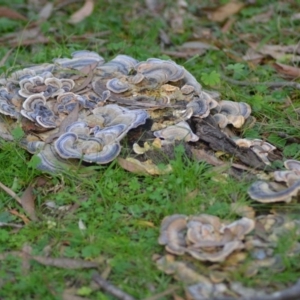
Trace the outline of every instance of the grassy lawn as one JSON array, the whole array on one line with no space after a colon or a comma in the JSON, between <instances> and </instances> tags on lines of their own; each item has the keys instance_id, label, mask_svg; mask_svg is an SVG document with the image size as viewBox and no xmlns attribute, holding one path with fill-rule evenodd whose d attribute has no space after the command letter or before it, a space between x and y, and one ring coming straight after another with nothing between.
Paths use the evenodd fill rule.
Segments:
<instances>
[{"instance_id":1,"label":"grassy lawn","mask_svg":"<svg viewBox=\"0 0 300 300\"><path fill-rule=\"evenodd\" d=\"M231 203L251 206L260 214L276 210L292 215L298 213L300 206L296 201L286 204L261 204L250 199L246 193L251 181L222 175L208 163L188 159L181 144L175 148L174 158L169 162L173 169L172 173L156 176L146 175L140 176L124 171L115 160L108 165L88 167L83 170L54 174L44 173L35 168L36 163L30 154L17 145L18 132L14 132L15 142L0 141L0 181L20 196L37 177L45 178L44 186L34 186L35 210L39 220L31 221L21 228L0 227L0 295L0 299L68 299L62 297L64 290L87 299L116 299L90 283L94 269L71 270L42 265L35 261L30 261L30 269L24 266L23 259L11 251L21 251L24 246L31 247L31 254L38 256L64 257L99 262L98 271L112 283L137 299L144 299L164 291L173 286L178 286L177 295L184 297L183 285L158 269L153 260L153 256L165 254L165 249L157 243L161 221L166 216L174 214L196 215L202 213L210 214L229 220L235 220L238 216L232 209ZM81 22L73 25L66 22L69 16L82 6L82 2L76 2L53 11L51 17L39 25L41 35L48 38L48 42L12 47L3 41L0 48L0 59L11 51L4 63L0 67L0 73L6 73L24 66L49 62L58 57L69 57L73 51L84 49L95 51L108 60L119 54L126 54L141 61L151 57L174 60L192 73L205 88L217 90L224 99L247 102L252 108L252 114L256 119L254 126L245 127L238 135L249 138L260 138L275 145L278 159L273 162L274 167L281 168L283 160L289 158L300 159L299 132L300 91L291 87L270 88L263 82L279 82L284 80L272 65L276 60L269 55L264 55L260 64L241 59L251 43L257 43L262 47L266 45L296 45L299 41L299 21L290 18L300 1L259 1L242 9L227 32L221 31L224 24L210 21L202 8L207 6L204 1L190 1L183 18L183 32L177 31L169 25L172 18L166 12L174 6L173 1L165 1L163 12L155 14L148 9L143 1L120 1L101 0L96 2L93 13ZM293 232L279 240L274 251L282 256L284 268L280 273L266 267L253 278L245 278L238 272L231 278L249 287L255 287L264 281L262 288L271 291L289 286L300 278L299 254L292 256L285 255L292 240L299 240L299 236ZM10 195L0 189L0 222L24 225L22 217L26 213ZM202 54L183 57L170 57L167 51L179 51L177 47L196 38L217 47ZM0 28L1 36L29 27L27 21L0 18ZM30 20L38 20L38 12L25 1L17 0L15 8ZM262 83L256 85L240 86L225 80L221 73L235 80ZM251 18L268 12L272 7L273 15L264 21L251 21ZM291 52L277 62L297 66L300 61L291 63ZM219 152L221 160L232 162L234 158ZM163 30L171 40L167 46L161 38ZM9 251L13 253L3 258L1 254ZM158 299L173 299L171 294ZM12 7L10 1L4 0L4 5ZM229 1L215 1L216 6ZM126 144L121 155L126 158ZM198 268L209 265L199 263ZM216 84L211 76L217 77Z\"/></svg>"}]
</instances>

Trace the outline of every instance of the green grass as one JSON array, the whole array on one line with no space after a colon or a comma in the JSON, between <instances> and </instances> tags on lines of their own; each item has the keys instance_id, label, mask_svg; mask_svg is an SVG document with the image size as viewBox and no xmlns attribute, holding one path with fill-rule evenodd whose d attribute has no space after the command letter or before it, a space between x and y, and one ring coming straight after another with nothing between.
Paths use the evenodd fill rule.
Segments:
<instances>
[{"instance_id":1,"label":"green grass","mask_svg":"<svg viewBox=\"0 0 300 300\"><path fill-rule=\"evenodd\" d=\"M126 172L115 161L108 166L95 167L90 175L79 175L75 172L59 174L44 174L34 168L35 164L30 155L15 143L0 140L0 181L20 195L36 176L46 176L48 182L44 188L36 188L36 212L40 221L30 223L20 230L0 228L0 252L21 250L24 244L30 244L34 255L43 255L43 249L50 244L52 257L79 258L102 261L100 272L108 265L112 268L108 278L114 284L139 299L162 292L175 282L171 277L158 270L151 258L155 254L164 254L164 249L157 242L161 220L168 215L179 213L189 215L203 213L208 213L233 221L237 216L231 211L230 204L235 201L242 204L252 204L257 211L266 212L273 206L251 202L246 193L249 183L229 177L224 180L215 180L216 175L211 166L187 159L181 147L176 148L175 160L169 161L173 168L172 174L157 176L139 176ZM295 44L299 41L296 34L299 21L291 21L290 16L294 11L297 2L279 7L278 1L267 1L275 6L275 17L258 27L246 21L254 15L269 10L264 1L256 1L256 5L247 7L238 15L230 33L222 33L220 24L212 23L203 17L191 18L187 16L185 21L186 29L183 34L173 33L163 16L153 16L139 1L104 1L98 1L92 15L77 25L71 25L65 22L68 15L78 9L81 4L71 4L59 12L53 13L52 17L41 25L41 30L50 40L49 44L16 47L0 70L5 73L23 66L51 61L55 57L69 56L74 50L87 49L99 52L107 60L121 53L143 60L151 57L168 58L161 50L159 40L159 30L163 29L168 33L174 45L171 49L193 38L193 32L200 26L209 26L218 45L242 56L248 48L241 35L250 34L252 40L261 44ZM233 60L226 52L212 50L201 56L196 56L191 59L176 59L210 90L214 84L224 98L249 103L257 120L254 126L242 131L243 136L262 138L276 145L285 158L300 158L299 144L289 142L279 134L283 132L292 137L299 138L299 91L288 88L273 90L263 85L242 87L230 84L217 76L222 73L238 80L257 79L261 82L282 80L273 68L271 59L266 60L265 64L257 66ZM12 256L0 261L0 298L7 299L59 299L66 288L74 288L92 299L114 299L98 290L90 290L91 270L67 270L43 266L31 261L31 268L26 276L22 270L20 258ZM300 274L297 262L299 255L292 257L284 256L290 245L291 238L300 240L298 236L291 235L282 239L275 251L284 257L285 270L275 274L270 270L263 270L252 280L243 278L242 274L236 274L235 278L243 281L244 285L255 286L260 280L288 284L296 281ZM10 196L0 190L0 222L20 223L20 218L8 212L15 209L24 214L22 210ZM13 33L29 25L25 22L0 18L1 34ZM80 203L79 207L73 214L47 208L45 202L54 201L58 207ZM37 12L26 7L26 1L18 0L19 11L32 20L37 19ZM77 41L74 36L101 33L108 30L110 34ZM197 1L190 1L189 12L195 12L200 9ZM299 208L297 202L284 206L288 212ZM5 45L0 47L0 59L11 48ZM78 220L83 221L87 228L84 232L78 228ZM292 105L284 106L286 97L292 99ZM191 200L187 195L197 190ZM3 1L8 7L11 1ZM168 6L172 6L172 1L167 1Z\"/></svg>"}]
</instances>

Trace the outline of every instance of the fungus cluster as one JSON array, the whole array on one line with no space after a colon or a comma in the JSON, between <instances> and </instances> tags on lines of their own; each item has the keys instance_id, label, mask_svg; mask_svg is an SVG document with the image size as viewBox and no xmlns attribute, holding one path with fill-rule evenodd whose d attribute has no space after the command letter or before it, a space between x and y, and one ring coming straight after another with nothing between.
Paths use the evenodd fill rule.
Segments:
<instances>
[{"instance_id":1,"label":"fungus cluster","mask_svg":"<svg viewBox=\"0 0 300 300\"><path fill-rule=\"evenodd\" d=\"M251 219L243 217L243 218L230 224L222 223L218 217L204 214L200 214L202 215L189 217L182 215L174 215L163 218L160 231L159 244L164 245L167 251L172 254L181 255L188 253L193 257L201 261L222 262L232 253L236 250L245 248L243 241L246 235L254 229L255 222Z\"/></svg>"},{"instance_id":2,"label":"fungus cluster","mask_svg":"<svg viewBox=\"0 0 300 300\"><path fill-rule=\"evenodd\" d=\"M271 182L263 181L257 181L253 183L250 187L248 191L249 196L253 199L260 202L264 203L279 202L290 202L292 199L292 197L298 195L300 188L300 162L296 160L286 160L284 163L286 170L281 170L273 172L273 177L275 181Z\"/></svg>"},{"instance_id":3,"label":"fungus cluster","mask_svg":"<svg viewBox=\"0 0 300 300\"><path fill-rule=\"evenodd\" d=\"M89 163L106 164L118 156L121 149L120 141L125 137L128 131L145 123L148 118L152 119L152 136L160 139L166 144L181 140L187 142L196 142L200 139L193 131L188 121L192 118L205 118L211 113L222 130L229 124L237 128L241 127L252 111L247 103L238 103L227 100L218 101L218 94L203 90L201 84L183 67L170 60L151 58L141 62L126 55L119 55L107 62L95 52L85 50L74 52L71 58L56 58L53 62L29 67L0 78L0 110L1 136L6 138L14 127L21 125L27 136L20 142L29 152L37 154L41 159L40 169L51 171L59 170L62 164L69 165L81 160Z\"/></svg>"},{"instance_id":4,"label":"fungus cluster","mask_svg":"<svg viewBox=\"0 0 300 300\"><path fill-rule=\"evenodd\" d=\"M254 278L264 268L270 268L276 272L282 272L285 268L282 256L276 252L276 248L282 237L293 232L298 235L300 231L300 224L298 220L294 220L283 214L274 213L250 218L243 218L231 223L222 221L215 216L202 214L197 216L173 215L166 217L162 222L160 232L159 243L165 246L167 254L158 257L154 257L157 267L166 274L170 274L183 283L187 293L193 299L208 299L216 297L223 297L230 294L245 296L255 298L266 294L263 283L259 281L255 289L249 289L234 281L237 273L247 278ZM284 256L295 256L299 254L300 243L295 239L286 250ZM192 261L189 255L198 260L198 262Z\"/></svg>"}]
</instances>

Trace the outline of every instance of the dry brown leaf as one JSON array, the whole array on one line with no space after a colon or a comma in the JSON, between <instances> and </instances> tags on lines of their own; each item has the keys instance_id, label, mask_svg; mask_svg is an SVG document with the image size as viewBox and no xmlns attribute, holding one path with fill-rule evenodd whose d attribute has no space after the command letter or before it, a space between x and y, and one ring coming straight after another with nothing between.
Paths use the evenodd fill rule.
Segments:
<instances>
[{"instance_id":1,"label":"dry brown leaf","mask_svg":"<svg viewBox=\"0 0 300 300\"><path fill-rule=\"evenodd\" d=\"M119 159L117 159L120 166L127 171L132 172L130 173L146 174L146 173L143 167L137 164L127 160L120 157L117 158Z\"/></svg>"},{"instance_id":2,"label":"dry brown leaf","mask_svg":"<svg viewBox=\"0 0 300 300\"><path fill-rule=\"evenodd\" d=\"M300 54L300 46L299 44L289 45L267 45L267 44L262 46L258 43L248 43L250 47L260 52L271 52L269 53L276 52L289 53L296 54Z\"/></svg>"},{"instance_id":3,"label":"dry brown leaf","mask_svg":"<svg viewBox=\"0 0 300 300\"><path fill-rule=\"evenodd\" d=\"M262 46L258 43L254 43L248 42L248 44L251 48L259 53L264 55L268 55L277 60L288 60L296 62L300 61L300 55L296 55L300 53L300 45L296 44L297 45L289 45L285 46L277 45L264 45Z\"/></svg>"},{"instance_id":4,"label":"dry brown leaf","mask_svg":"<svg viewBox=\"0 0 300 300\"><path fill-rule=\"evenodd\" d=\"M20 20L27 21L27 18L14 10L8 7L4 6L0 6L0 17L5 17L9 19Z\"/></svg>"},{"instance_id":5,"label":"dry brown leaf","mask_svg":"<svg viewBox=\"0 0 300 300\"><path fill-rule=\"evenodd\" d=\"M287 65L275 62L273 66L275 66L274 67L278 73L282 74L294 79L295 78L299 78L300 76L300 68Z\"/></svg>"},{"instance_id":6,"label":"dry brown leaf","mask_svg":"<svg viewBox=\"0 0 300 300\"><path fill-rule=\"evenodd\" d=\"M39 15L39 20L43 20L43 21L48 19L51 15L53 11L53 3L49 2L48 1L40 11L38 17Z\"/></svg>"},{"instance_id":7,"label":"dry brown leaf","mask_svg":"<svg viewBox=\"0 0 300 300\"><path fill-rule=\"evenodd\" d=\"M26 29L12 33L7 34L0 37L0 43L2 44L6 44L12 47L15 47L23 45L23 46L41 43L48 43L50 39L44 36L43 36L38 26L32 28Z\"/></svg>"},{"instance_id":8,"label":"dry brown leaf","mask_svg":"<svg viewBox=\"0 0 300 300\"><path fill-rule=\"evenodd\" d=\"M148 160L144 162L141 162L138 160L130 157L125 159L118 157L118 162L122 168L130 172L140 174L160 175L169 173L172 171L172 167L168 164L165 169L158 168L158 166L154 164L153 164L151 160Z\"/></svg>"},{"instance_id":9,"label":"dry brown leaf","mask_svg":"<svg viewBox=\"0 0 300 300\"><path fill-rule=\"evenodd\" d=\"M76 24L80 22L92 14L94 7L94 1L92 0L86 0L84 5L77 11L73 14L71 16L68 22L72 24Z\"/></svg>"},{"instance_id":10,"label":"dry brown leaf","mask_svg":"<svg viewBox=\"0 0 300 300\"><path fill-rule=\"evenodd\" d=\"M264 57L264 55L259 53L253 49L251 48L249 48L246 52L244 56L243 55L243 60L248 61L249 61L255 64L259 64L262 60Z\"/></svg>"},{"instance_id":11,"label":"dry brown leaf","mask_svg":"<svg viewBox=\"0 0 300 300\"><path fill-rule=\"evenodd\" d=\"M206 50L210 49L217 50L219 49L213 45L204 42L198 41L189 41L184 43L180 46L179 47L181 50L186 49L195 49L199 50L203 49Z\"/></svg>"},{"instance_id":12,"label":"dry brown leaf","mask_svg":"<svg viewBox=\"0 0 300 300\"><path fill-rule=\"evenodd\" d=\"M153 222L142 220L137 220L136 223L137 225L141 225L141 226L154 228L155 226Z\"/></svg>"},{"instance_id":13,"label":"dry brown leaf","mask_svg":"<svg viewBox=\"0 0 300 300\"><path fill-rule=\"evenodd\" d=\"M236 18L233 17L233 18L228 19L222 27L221 30L224 34L225 33L229 32L233 24L236 22Z\"/></svg>"},{"instance_id":14,"label":"dry brown leaf","mask_svg":"<svg viewBox=\"0 0 300 300\"><path fill-rule=\"evenodd\" d=\"M5 55L4 55L0 61L0 67L2 67L6 62L10 55L14 49L13 48L9 50L8 50Z\"/></svg>"},{"instance_id":15,"label":"dry brown leaf","mask_svg":"<svg viewBox=\"0 0 300 300\"><path fill-rule=\"evenodd\" d=\"M182 199L185 201L189 201L194 200L195 197L199 194L200 190L197 188L187 193L185 197Z\"/></svg>"},{"instance_id":16,"label":"dry brown leaf","mask_svg":"<svg viewBox=\"0 0 300 300\"><path fill-rule=\"evenodd\" d=\"M79 108L79 104L77 103L73 110L69 114L61 123L59 129L59 131L46 138L45 143L51 143L54 139L58 137L63 133L64 133L68 125L69 125L77 120L78 116Z\"/></svg>"},{"instance_id":17,"label":"dry brown leaf","mask_svg":"<svg viewBox=\"0 0 300 300\"><path fill-rule=\"evenodd\" d=\"M183 44L178 47L177 46L177 51L171 51L167 50L163 51L164 54L175 57L184 58L189 58L194 56L197 55L199 56L204 54L209 50L218 50L218 48L213 45L204 42L198 41L191 41Z\"/></svg>"},{"instance_id":18,"label":"dry brown leaf","mask_svg":"<svg viewBox=\"0 0 300 300\"><path fill-rule=\"evenodd\" d=\"M102 272L100 276L106 280L107 280L111 272L112 268L109 264Z\"/></svg>"},{"instance_id":19,"label":"dry brown leaf","mask_svg":"<svg viewBox=\"0 0 300 300\"><path fill-rule=\"evenodd\" d=\"M270 20L274 13L274 8L272 5L267 11L260 14L255 15L246 21L248 23L266 23Z\"/></svg>"},{"instance_id":20,"label":"dry brown leaf","mask_svg":"<svg viewBox=\"0 0 300 300\"><path fill-rule=\"evenodd\" d=\"M37 221L38 219L35 213L35 196L33 193L33 187L30 185L29 185L20 198L21 200L21 205L26 213L32 221Z\"/></svg>"},{"instance_id":21,"label":"dry brown leaf","mask_svg":"<svg viewBox=\"0 0 300 300\"><path fill-rule=\"evenodd\" d=\"M235 1L233 0L219 7L215 10L208 13L208 18L213 21L219 22L223 22L224 21L229 17L233 15L238 13L245 5L246 4L238 1Z\"/></svg>"},{"instance_id":22,"label":"dry brown leaf","mask_svg":"<svg viewBox=\"0 0 300 300\"><path fill-rule=\"evenodd\" d=\"M299 20L300 20L300 13L296 13L292 15L291 18L292 21Z\"/></svg>"},{"instance_id":23,"label":"dry brown leaf","mask_svg":"<svg viewBox=\"0 0 300 300\"><path fill-rule=\"evenodd\" d=\"M172 57L182 58L186 58L185 59L193 57L195 55L191 52L181 51L173 51L166 50L162 51L162 53ZM198 56L201 55L199 52L197 54ZM207 51L203 51L203 55L205 52Z\"/></svg>"},{"instance_id":24,"label":"dry brown leaf","mask_svg":"<svg viewBox=\"0 0 300 300\"><path fill-rule=\"evenodd\" d=\"M30 258L38 262L43 265L51 266L60 268L69 269L75 269L92 268L96 268L100 265L98 263L94 262L77 259L66 258L60 257L62 258L57 258L38 256L33 256Z\"/></svg>"}]
</instances>

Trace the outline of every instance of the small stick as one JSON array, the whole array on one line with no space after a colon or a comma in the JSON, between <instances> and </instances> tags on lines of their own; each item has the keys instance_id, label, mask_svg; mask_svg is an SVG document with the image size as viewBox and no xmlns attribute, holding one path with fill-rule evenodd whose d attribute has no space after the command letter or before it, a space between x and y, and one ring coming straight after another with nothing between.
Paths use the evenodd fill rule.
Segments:
<instances>
[{"instance_id":1,"label":"small stick","mask_svg":"<svg viewBox=\"0 0 300 300\"><path fill-rule=\"evenodd\" d=\"M94 281L105 291L109 293L113 296L121 300L136 300L132 296L124 292L118 288L114 286L110 283L101 277L98 273L94 273L92 277L93 281Z\"/></svg>"},{"instance_id":2,"label":"small stick","mask_svg":"<svg viewBox=\"0 0 300 300\"><path fill-rule=\"evenodd\" d=\"M171 287L166 290L163 292L157 294L153 296L145 298L144 300L158 300L165 296L166 296L173 293L180 288L178 287L174 286L176 287Z\"/></svg>"},{"instance_id":3,"label":"small stick","mask_svg":"<svg viewBox=\"0 0 300 300\"><path fill-rule=\"evenodd\" d=\"M243 86L247 86L264 85L273 88L288 87L292 87L300 90L300 83L294 82L285 81L279 82L257 82L241 81L230 78L224 75L222 75L221 78L230 83L237 85Z\"/></svg>"},{"instance_id":4,"label":"small stick","mask_svg":"<svg viewBox=\"0 0 300 300\"><path fill-rule=\"evenodd\" d=\"M4 222L0 222L0 227L8 227L19 228L23 228L24 226L19 224L9 223Z\"/></svg>"},{"instance_id":5,"label":"small stick","mask_svg":"<svg viewBox=\"0 0 300 300\"><path fill-rule=\"evenodd\" d=\"M5 186L5 185L0 182L0 188L2 188L2 190L3 190L9 195L15 199L21 206L22 204L22 202L19 196L15 193L9 188Z\"/></svg>"},{"instance_id":6,"label":"small stick","mask_svg":"<svg viewBox=\"0 0 300 300\"><path fill-rule=\"evenodd\" d=\"M212 298L212 300L235 300L233 299L242 300L297 300L299 299L300 291L300 280L298 280L298 282L292 286L286 289L267 295L263 296L247 297L236 298L226 297L220 297Z\"/></svg>"}]
</instances>

